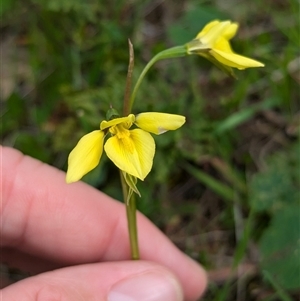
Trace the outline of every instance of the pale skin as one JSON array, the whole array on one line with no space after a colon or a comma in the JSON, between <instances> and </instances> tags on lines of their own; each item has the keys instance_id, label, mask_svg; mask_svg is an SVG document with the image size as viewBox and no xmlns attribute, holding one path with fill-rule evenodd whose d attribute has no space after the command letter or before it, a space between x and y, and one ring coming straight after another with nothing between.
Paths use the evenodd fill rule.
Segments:
<instances>
[{"instance_id":1,"label":"pale skin","mask_svg":"<svg viewBox=\"0 0 300 301\"><path fill-rule=\"evenodd\" d=\"M2 200L1 213L1 260L9 265L30 272L35 275L4 288L1 292L2 301L56 300L65 301L89 300L105 301L110 300L110 291L120 283L124 283L128 280L142 279L145 275L158 283L171 282L178 300L195 301L203 294L207 283L205 271L196 263L176 248L166 236L162 233L142 214L138 213L138 229L141 260L131 261L125 209L123 204L114 200L102 193L82 182L65 184L65 173L32 158L26 156L11 148L0 146L2 179L1 196ZM152 297L151 301L160 300Z\"/></svg>"}]
</instances>

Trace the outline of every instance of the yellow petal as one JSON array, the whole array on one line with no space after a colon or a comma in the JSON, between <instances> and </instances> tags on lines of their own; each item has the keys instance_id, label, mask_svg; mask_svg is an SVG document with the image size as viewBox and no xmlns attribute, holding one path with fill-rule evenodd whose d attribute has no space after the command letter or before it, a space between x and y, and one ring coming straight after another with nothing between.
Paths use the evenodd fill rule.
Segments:
<instances>
[{"instance_id":1,"label":"yellow petal","mask_svg":"<svg viewBox=\"0 0 300 301\"><path fill-rule=\"evenodd\" d=\"M147 113L142 113L137 115L136 117L135 124L142 129L148 132L150 132L158 135L163 133L169 130L175 130L182 126L185 122L185 117L180 115L163 113L151 112Z\"/></svg>"},{"instance_id":2,"label":"yellow petal","mask_svg":"<svg viewBox=\"0 0 300 301\"><path fill-rule=\"evenodd\" d=\"M155 145L154 140L150 134L142 130L138 129L130 130L130 135L125 137L121 139L116 136L114 136L108 139L104 146L105 151L107 155L114 164L121 170L142 180L145 178L150 171L152 167L155 150Z\"/></svg>"},{"instance_id":3,"label":"yellow petal","mask_svg":"<svg viewBox=\"0 0 300 301\"><path fill-rule=\"evenodd\" d=\"M232 52L232 53L222 51L215 49L214 49L210 51L210 52L213 57L222 64L242 70L246 68L255 67L262 67L265 65L253 59L252 59L236 54Z\"/></svg>"},{"instance_id":4,"label":"yellow petal","mask_svg":"<svg viewBox=\"0 0 300 301\"><path fill-rule=\"evenodd\" d=\"M104 132L97 130L83 136L69 155L68 162L68 168L66 178L66 182L69 183L75 182L79 180L86 174L97 166L100 160L103 150Z\"/></svg>"},{"instance_id":5,"label":"yellow petal","mask_svg":"<svg viewBox=\"0 0 300 301\"><path fill-rule=\"evenodd\" d=\"M215 20L213 21L212 21L205 25L205 27L200 31L196 37L196 39L198 39L205 35L209 30L212 30L210 29L221 22L219 20Z\"/></svg>"},{"instance_id":6,"label":"yellow petal","mask_svg":"<svg viewBox=\"0 0 300 301\"><path fill-rule=\"evenodd\" d=\"M219 37L221 37L230 27L230 21L222 21L224 22L219 22L215 25L210 28L205 35L201 36L200 41L205 45L209 45L212 47Z\"/></svg>"},{"instance_id":7,"label":"yellow petal","mask_svg":"<svg viewBox=\"0 0 300 301\"><path fill-rule=\"evenodd\" d=\"M222 22L216 20L207 24L202 31L198 34L196 38L190 42L186 44L188 54L203 52L205 52L207 49L218 48L224 45L215 45L220 44L220 40L225 41L230 48L228 41L230 39L235 35L238 28L237 23L231 23L230 21L226 21Z\"/></svg>"},{"instance_id":8,"label":"yellow petal","mask_svg":"<svg viewBox=\"0 0 300 301\"><path fill-rule=\"evenodd\" d=\"M223 37L228 40L232 39L236 34L239 26L238 23L231 23L226 29L223 33Z\"/></svg>"},{"instance_id":9,"label":"yellow petal","mask_svg":"<svg viewBox=\"0 0 300 301\"><path fill-rule=\"evenodd\" d=\"M207 53L208 54L203 53L199 53L199 55L207 59L214 64L220 69L226 73L230 76L236 79L237 79L232 68L229 66L225 65L221 63L212 56L211 54Z\"/></svg>"},{"instance_id":10,"label":"yellow petal","mask_svg":"<svg viewBox=\"0 0 300 301\"><path fill-rule=\"evenodd\" d=\"M232 51L231 46L228 40L223 37L220 37L213 46L213 50L219 50L225 52L233 53L233 49Z\"/></svg>"},{"instance_id":11,"label":"yellow petal","mask_svg":"<svg viewBox=\"0 0 300 301\"><path fill-rule=\"evenodd\" d=\"M126 117L117 118L107 121L102 121L100 125L100 129L103 130L110 127L118 124L123 123L128 126L127 127L127 128L131 128L130 127L134 121L135 120L135 116L132 114L131 114Z\"/></svg>"}]
</instances>

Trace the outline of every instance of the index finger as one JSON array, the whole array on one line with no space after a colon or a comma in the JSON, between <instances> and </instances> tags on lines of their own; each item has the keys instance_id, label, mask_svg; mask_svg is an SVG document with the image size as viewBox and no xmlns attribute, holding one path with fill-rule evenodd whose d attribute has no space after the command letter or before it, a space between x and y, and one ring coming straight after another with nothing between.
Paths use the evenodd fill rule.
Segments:
<instances>
[{"instance_id":1,"label":"index finger","mask_svg":"<svg viewBox=\"0 0 300 301\"><path fill-rule=\"evenodd\" d=\"M12 247L29 254L60 262L66 265L102 261L126 260L130 258L130 251L125 206L82 182L71 184L65 184L65 173L29 157L24 156L19 152L10 148L1 147L2 165L2 247ZM167 267L174 272L181 281L188 299L192 299L204 290L205 278L203 270L193 261L181 252L148 220L142 215L138 213L138 232L141 258L159 263Z\"/></svg>"}]
</instances>

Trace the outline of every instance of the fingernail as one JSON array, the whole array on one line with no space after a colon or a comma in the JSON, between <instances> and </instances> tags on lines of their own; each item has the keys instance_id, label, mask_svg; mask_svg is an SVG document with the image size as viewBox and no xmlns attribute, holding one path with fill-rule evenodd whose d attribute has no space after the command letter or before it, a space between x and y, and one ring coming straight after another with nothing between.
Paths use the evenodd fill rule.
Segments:
<instances>
[{"instance_id":1,"label":"fingernail","mask_svg":"<svg viewBox=\"0 0 300 301\"><path fill-rule=\"evenodd\" d=\"M121 281L115 284L112 288L108 295L108 301L183 301L183 296L181 288L177 281L172 277L161 273L155 272L147 272L149 273L140 274L134 277L129 278Z\"/></svg>"}]
</instances>

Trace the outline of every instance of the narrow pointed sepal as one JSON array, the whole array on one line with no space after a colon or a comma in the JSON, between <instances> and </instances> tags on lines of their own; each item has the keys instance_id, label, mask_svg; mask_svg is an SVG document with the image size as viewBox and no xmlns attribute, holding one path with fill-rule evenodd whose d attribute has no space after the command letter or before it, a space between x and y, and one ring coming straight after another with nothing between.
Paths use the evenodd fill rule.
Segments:
<instances>
[{"instance_id":1,"label":"narrow pointed sepal","mask_svg":"<svg viewBox=\"0 0 300 301\"><path fill-rule=\"evenodd\" d=\"M215 49L211 51L212 56L223 65L236 68L240 70L243 70L247 68L260 67L264 67L264 64L260 62L250 58L240 55L237 54L233 52L226 52L216 49Z\"/></svg>"}]
</instances>

